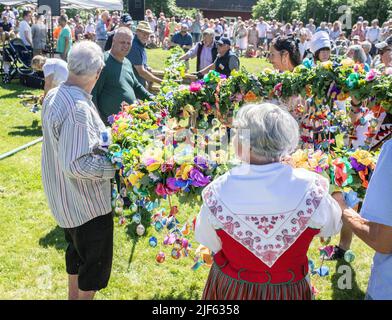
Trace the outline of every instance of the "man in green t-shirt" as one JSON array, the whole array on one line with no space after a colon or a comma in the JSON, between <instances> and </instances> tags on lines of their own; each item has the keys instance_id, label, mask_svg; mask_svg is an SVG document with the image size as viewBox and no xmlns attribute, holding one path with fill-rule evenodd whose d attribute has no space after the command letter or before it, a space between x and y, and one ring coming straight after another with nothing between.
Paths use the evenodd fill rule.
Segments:
<instances>
[{"instance_id":1,"label":"man in green t-shirt","mask_svg":"<svg viewBox=\"0 0 392 320\"><path fill-rule=\"evenodd\" d=\"M113 43L110 51L105 52L104 57L105 65L95 86L92 93L93 97L93 101L97 107L100 113L101 118L108 126L108 117L121 111L121 103L125 102L130 104L134 103L138 99L144 100L153 98L153 95L146 90L137 80L133 71L132 64L126 57L131 48L133 35L129 28L122 27L117 30L113 39Z\"/></svg>"},{"instance_id":2,"label":"man in green t-shirt","mask_svg":"<svg viewBox=\"0 0 392 320\"><path fill-rule=\"evenodd\" d=\"M70 28L67 23L68 23L68 17L65 15L61 15L59 19L59 24L60 24L62 28L57 44L57 51L60 55L63 60L67 61L68 52L69 52L72 47L72 33Z\"/></svg>"}]
</instances>

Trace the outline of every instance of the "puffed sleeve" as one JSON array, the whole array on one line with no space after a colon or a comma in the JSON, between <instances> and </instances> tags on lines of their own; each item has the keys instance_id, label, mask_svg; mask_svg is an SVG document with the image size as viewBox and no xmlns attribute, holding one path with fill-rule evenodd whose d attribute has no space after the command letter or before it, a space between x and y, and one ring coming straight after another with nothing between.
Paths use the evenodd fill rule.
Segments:
<instances>
[{"instance_id":1,"label":"puffed sleeve","mask_svg":"<svg viewBox=\"0 0 392 320\"><path fill-rule=\"evenodd\" d=\"M209 217L210 213L208 207L205 205L203 205L197 218L195 226L195 239L200 243L208 248L213 252L216 253L222 249L221 241L216 232L214 227L211 222Z\"/></svg>"},{"instance_id":2,"label":"puffed sleeve","mask_svg":"<svg viewBox=\"0 0 392 320\"><path fill-rule=\"evenodd\" d=\"M333 199L331 195L326 194L320 204L316 211L312 216L309 222L308 227L316 229L320 229L320 233L316 236L323 237L329 237L339 233L342 227L342 212L340 207L338 203Z\"/></svg>"}]
</instances>

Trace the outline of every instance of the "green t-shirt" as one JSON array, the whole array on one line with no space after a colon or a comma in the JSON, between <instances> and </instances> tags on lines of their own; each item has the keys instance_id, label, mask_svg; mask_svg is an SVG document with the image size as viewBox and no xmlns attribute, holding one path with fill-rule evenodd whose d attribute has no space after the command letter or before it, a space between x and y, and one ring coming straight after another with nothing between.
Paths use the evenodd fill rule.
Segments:
<instances>
[{"instance_id":1,"label":"green t-shirt","mask_svg":"<svg viewBox=\"0 0 392 320\"><path fill-rule=\"evenodd\" d=\"M144 100L147 99L151 99L152 95L138 82L133 71L131 62L126 57L121 64L109 52L105 52L104 56L105 66L92 92L93 97L93 101L99 110L101 118L105 124L108 124L108 117L119 112L120 113L122 101L131 104L138 99Z\"/></svg>"},{"instance_id":2,"label":"green t-shirt","mask_svg":"<svg viewBox=\"0 0 392 320\"><path fill-rule=\"evenodd\" d=\"M65 50L65 45L67 37L69 42L69 43L67 55L72 46L72 35L71 30L68 25L63 28L62 28L57 44L57 52L62 54Z\"/></svg>"}]
</instances>

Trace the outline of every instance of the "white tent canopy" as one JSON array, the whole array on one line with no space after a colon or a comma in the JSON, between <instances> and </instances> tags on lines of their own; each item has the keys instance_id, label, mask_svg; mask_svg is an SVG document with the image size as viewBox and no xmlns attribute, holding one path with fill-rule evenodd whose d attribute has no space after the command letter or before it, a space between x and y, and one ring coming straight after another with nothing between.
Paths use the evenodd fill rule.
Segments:
<instances>
[{"instance_id":1,"label":"white tent canopy","mask_svg":"<svg viewBox=\"0 0 392 320\"><path fill-rule=\"evenodd\" d=\"M89 9L95 9L100 8L98 9L116 10L123 11L123 0L90 0L86 1L80 0L61 0L61 6L65 8ZM37 4L38 0L0 0L0 4L13 6L18 5Z\"/></svg>"}]
</instances>

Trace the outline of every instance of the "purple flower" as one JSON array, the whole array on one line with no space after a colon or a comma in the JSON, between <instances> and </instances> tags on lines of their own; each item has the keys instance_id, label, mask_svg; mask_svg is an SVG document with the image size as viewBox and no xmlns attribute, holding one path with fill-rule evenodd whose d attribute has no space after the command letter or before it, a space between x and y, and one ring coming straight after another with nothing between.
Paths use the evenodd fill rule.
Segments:
<instances>
[{"instance_id":1,"label":"purple flower","mask_svg":"<svg viewBox=\"0 0 392 320\"><path fill-rule=\"evenodd\" d=\"M114 115L112 115L108 117L108 122L111 126L113 124L115 120L114 119Z\"/></svg>"},{"instance_id":2,"label":"purple flower","mask_svg":"<svg viewBox=\"0 0 392 320\"><path fill-rule=\"evenodd\" d=\"M192 184L192 180L188 179L189 180L177 179L175 183L175 186L179 188L184 189L188 188L188 186Z\"/></svg>"},{"instance_id":3,"label":"purple flower","mask_svg":"<svg viewBox=\"0 0 392 320\"><path fill-rule=\"evenodd\" d=\"M350 163L353 169L355 169L357 171L362 171L366 169L366 166L357 162L357 161L354 157L350 157Z\"/></svg>"},{"instance_id":4,"label":"purple flower","mask_svg":"<svg viewBox=\"0 0 392 320\"><path fill-rule=\"evenodd\" d=\"M198 169L194 168L190 171L190 173L189 177L193 180L192 183L193 186L198 187L203 187L210 183L210 177L208 176L204 176Z\"/></svg>"},{"instance_id":5,"label":"purple flower","mask_svg":"<svg viewBox=\"0 0 392 320\"><path fill-rule=\"evenodd\" d=\"M177 179L172 177L171 178L167 178L166 183L167 188L171 189L170 190L175 192L178 191L179 187L176 185Z\"/></svg>"},{"instance_id":6,"label":"purple flower","mask_svg":"<svg viewBox=\"0 0 392 320\"><path fill-rule=\"evenodd\" d=\"M194 159L194 163L201 169L204 170L208 168L207 161L206 159L200 156L196 156Z\"/></svg>"},{"instance_id":7,"label":"purple flower","mask_svg":"<svg viewBox=\"0 0 392 320\"><path fill-rule=\"evenodd\" d=\"M228 77L226 75L222 74L220 74L220 79L225 79Z\"/></svg>"}]
</instances>

